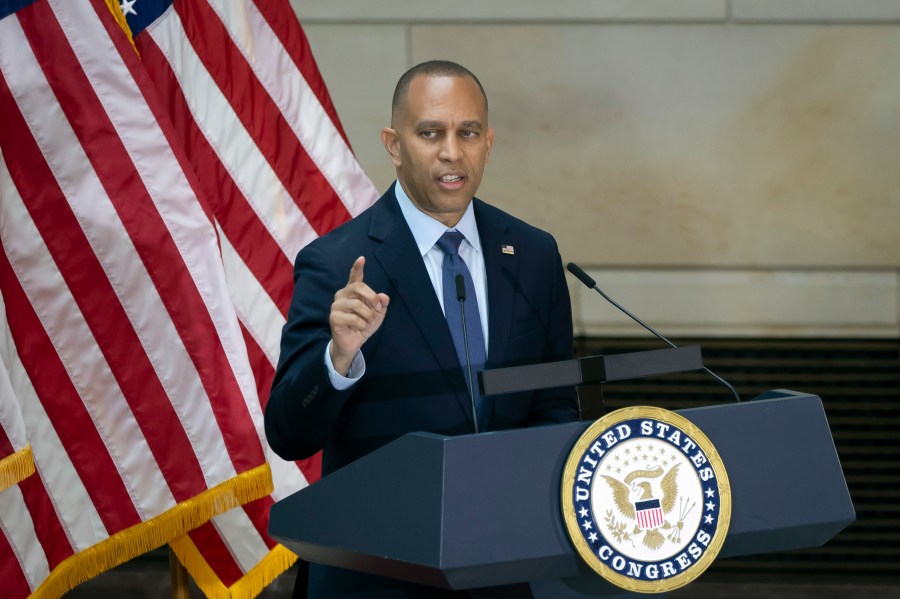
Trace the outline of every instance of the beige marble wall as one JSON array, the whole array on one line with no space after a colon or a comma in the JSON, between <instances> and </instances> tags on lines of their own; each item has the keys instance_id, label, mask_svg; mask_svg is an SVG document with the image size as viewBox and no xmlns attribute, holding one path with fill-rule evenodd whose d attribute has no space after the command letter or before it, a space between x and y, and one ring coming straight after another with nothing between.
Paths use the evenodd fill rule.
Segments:
<instances>
[{"instance_id":1,"label":"beige marble wall","mask_svg":"<svg viewBox=\"0 0 900 599\"><path fill-rule=\"evenodd\" d=\"M591 269L590 274L607 295L647 323L670 337L701 335L705 336L770 337L814 337L897 338L899 290L897 272L885 270L864 271L769 269L725 269L649 268L645 269ZM573 296L576 333L594 335L648 335L643 329L593 291L579 284Z\"/></svg>"},{"instance_id":2,"label":"beige marble wall","mask_svg":"<svg viewBox=\"0 0 900 599\"><path fill-rule=\"evenodd\" d=\"M898 335L897 274L900 256L900 2L891 0L594 0L484 2L467 0L451 3L405 0L319 0L294 3L360 162L381 189L394 177L377 135L387 121L393 84L405 67L438 56L460 61L478 74L489 93L496 144L480 195L556 235L564 257L615 279L624 294L640 293L641 284L629 289L630 276L677 272L682 286L704 288L711 294L703 300L734 320L710 322L669 311L665 290L650 296L646 311L674 318L673 327L694 334ZM828 276L851 291L823 297L815 283L809 288L812 324L791 325L799 287L788 287L778 274ZM851 315L859 298L870 299L874 293L880 321L859 327ZM747 275L745 293L707 285L709 272ZM617 327L593 316L575 294L576 313L592 332L611 332ZM764 294L772 300L762 309L753 297L758 272L772 273ZM866 286L869 275L893 284Z\"/></svg>"}]
</instances>

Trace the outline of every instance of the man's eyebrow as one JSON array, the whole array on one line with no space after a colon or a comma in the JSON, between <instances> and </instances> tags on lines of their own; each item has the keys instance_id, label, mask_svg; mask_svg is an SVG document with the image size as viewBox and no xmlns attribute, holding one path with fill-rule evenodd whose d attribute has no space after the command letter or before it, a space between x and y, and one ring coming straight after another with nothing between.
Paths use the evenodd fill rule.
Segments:
<instances>
[{"instance_id":1,"label":"man's eyebrow","mask_svg":"<svg viewBox=\"0 0 900 599\"><path fill-rule=\"evenodd\" d=\"M446 124L441 121L421 121L416 124L416 130L438 129L442 129L446 128ZM468 121L463 121L460 125L461 128L478 130L482 130L483 126L481 122L476 120L470 120Z\"/></svg>"}]
</instances>

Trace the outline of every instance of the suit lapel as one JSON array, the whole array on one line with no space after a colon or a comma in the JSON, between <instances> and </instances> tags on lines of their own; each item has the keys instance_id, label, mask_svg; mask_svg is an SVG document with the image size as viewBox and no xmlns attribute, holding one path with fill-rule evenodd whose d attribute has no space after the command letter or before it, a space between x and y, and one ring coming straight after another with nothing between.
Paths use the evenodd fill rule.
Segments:
<instances>
[{"instance_id":1,"label":"suit lapel","mask_svg":"<svg viewBox=\"0 0 900 599\"><path fill-rule=\"evenodd\" d=\"M388 191L388 197L373 213L370 235L382 243L374 253L376 259L392 283L397 297L405 306L442 370L467 417L471 422L471 403L449 328L413 237L403 217L392 191Z\"/></svg>"},{"instance_id":2,"label":"suit lapel","mask_svg":"<svg viewBox=\"0 0 900 599\"><path fill-rule=\"evenodd\" d=\"M515 300L515 286L518 269L518 258L515 253L514 239L510 238L508 223L500 216L489 212L480 201L476 201L476 216L484 257L487 280L487 292L489 303L489 346L488 365L503 362L507 349L507 343L512 324L513 304ZM504 247L508 248L505 254Z\"/></svg>"},{"instance_id":3,"label":"suit lapel","mask_svg":"<svg viewBox=\"0 0 900 599\"><path fill-rule=\"evenodd\" d=\"M515 253L514 239L509 236L509 224L500 213L490 210L480 200L475 200L475 211L485 264L487 283L489 335L489 349L486 367L491 368L493 364L503 363L507 352L507 345L512 324L513 306L515 299L515 285L518 269L518 259ZM494 403L492 398L485 398L487 402L486 410L488 423L493 412Z\"/></svg>"}]
</instances>

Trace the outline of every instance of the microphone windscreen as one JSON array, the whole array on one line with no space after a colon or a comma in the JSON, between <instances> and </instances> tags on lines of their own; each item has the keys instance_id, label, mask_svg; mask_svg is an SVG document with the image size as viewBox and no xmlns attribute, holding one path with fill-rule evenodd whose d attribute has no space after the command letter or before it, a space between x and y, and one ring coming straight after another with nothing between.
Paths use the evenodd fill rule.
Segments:
<instances>
[{"instance_id":1,"label":"microphone windscreen","mask_svg":"<svg viewBox=\"0 0 900 599\"><path fill-rule=\"evenodd\" d=\"M567 266L568 271L581 281L583 284L589 288L593 288L596 287L596 283L587 273L574 263L570 262Z\"/></svg>"},{"instance_id":2,"label":"microphone windscreen","mask_svg":"<svg viewBox=\"0 0 900 599\"><path fill-rule=\"evenodd\" d=\"M457 274L455 278L457 301L464 301L466 298L466 294L464 278L461 274Z\"/></svg>"}]
</instances>

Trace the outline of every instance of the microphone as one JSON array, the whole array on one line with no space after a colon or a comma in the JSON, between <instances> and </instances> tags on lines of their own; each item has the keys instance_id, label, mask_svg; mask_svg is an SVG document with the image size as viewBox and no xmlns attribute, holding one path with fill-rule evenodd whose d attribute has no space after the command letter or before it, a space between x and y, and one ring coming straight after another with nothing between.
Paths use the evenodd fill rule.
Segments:
<instances>
[{"instance_id":1,"label":"microphone","mask_svg":"<svg viewBox=\"0 0 900 599\"><path fill-rule=\"evenodd\" d=\"M468 376L468 384L471 403L474 428L475 433L479 432L477 417L477 412L475 403L474 382L470 357L464 303L466 299L466 294L465 283L463 275L457 274L455 278L456 292L457 299L459 303L462 323L463 335Z\"/></svg>"},{"instance_id":2,"label":"microphone","mask_svg":"<svg viewBox=\"0 0 900 599\"><path fill-rule=\"evenodd\" d=\"M567 264L567 270L577 278L587 287L596 291L606 300L654 335L672 347L677 348L678 346L637 317L610 297L599 288L596 283L587 273L574 263L571 262ZM729 389L737 402L740 403L741 399L735 388L721 377L708 368L704 366L703 370Z\"/></svg>"}]
</instances>

